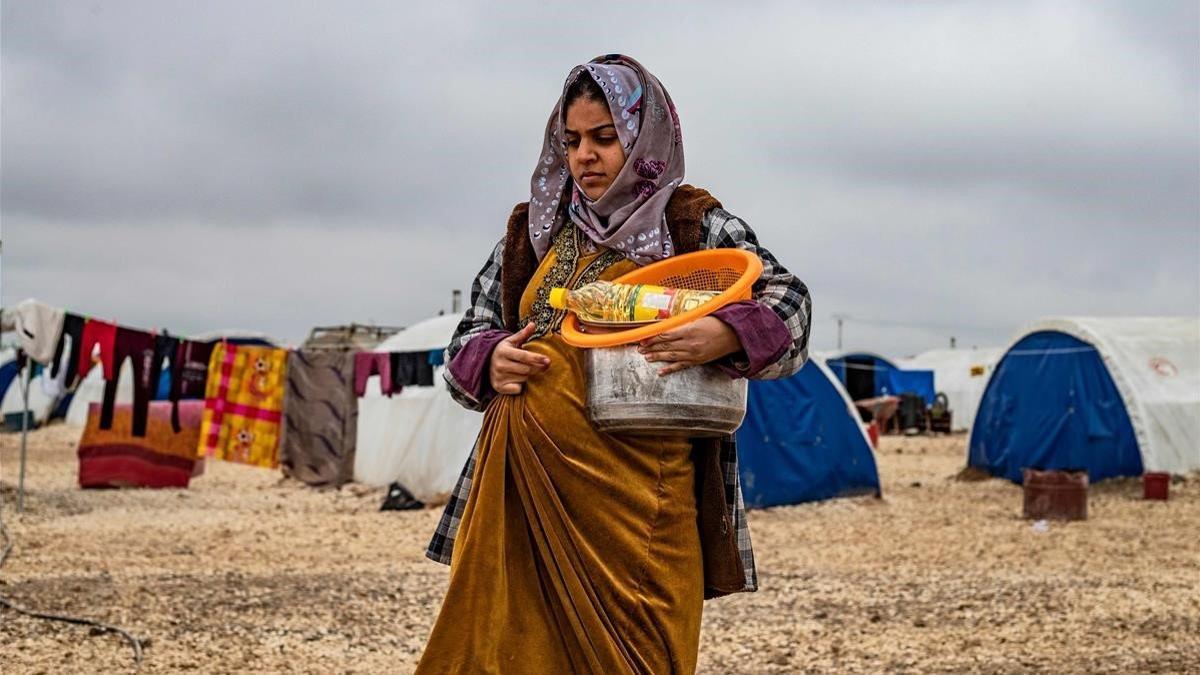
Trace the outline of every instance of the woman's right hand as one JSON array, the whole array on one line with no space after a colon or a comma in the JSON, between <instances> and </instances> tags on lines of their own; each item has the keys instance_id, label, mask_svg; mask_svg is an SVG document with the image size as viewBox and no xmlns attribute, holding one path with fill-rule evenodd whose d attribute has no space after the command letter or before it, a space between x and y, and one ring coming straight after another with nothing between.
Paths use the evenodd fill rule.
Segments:
<instances>
[{"instance_id":1,"label":"woman's right hand","mask_svg":"<svg viewBox=\"0 0 1200 675\"><path fill-rule=\"evenodd\" d=\"M515 395L522 393L524 383L533 375L545 371L551 362L549 358L521 348L534 332L535 324L531 322L520 331L497 344L491 355L489 370L490 381L493 388L498 394Z\"/></svg>"}]
</instances>

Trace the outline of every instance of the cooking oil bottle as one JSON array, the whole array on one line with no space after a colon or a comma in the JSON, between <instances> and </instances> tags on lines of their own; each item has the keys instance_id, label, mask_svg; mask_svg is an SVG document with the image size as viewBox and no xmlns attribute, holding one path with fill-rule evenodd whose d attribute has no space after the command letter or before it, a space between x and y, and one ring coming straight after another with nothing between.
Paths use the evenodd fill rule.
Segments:
<instances>
[{"instance_id":1,"label":"cooking oil bottle","mask_svg":"<svg viewBox=\"0 0 1200 675\"><path fill-rule=\"evenodd\" d=\"M691 310L715 298L720 292L670 288L645 284L622 284L605 281L596 281L583 286L578 289L555 288L550 291L549 304L556 309L565 309L575 312L580 320L591 323L639 323L660 320Z\"/></svg>"}]
</instances>

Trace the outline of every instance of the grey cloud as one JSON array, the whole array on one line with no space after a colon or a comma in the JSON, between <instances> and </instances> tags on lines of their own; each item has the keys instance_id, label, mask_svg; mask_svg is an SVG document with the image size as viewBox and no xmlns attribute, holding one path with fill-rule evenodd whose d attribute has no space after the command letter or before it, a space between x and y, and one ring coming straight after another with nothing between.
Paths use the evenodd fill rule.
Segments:
<instances>
[{"instance_id":1,"label":"grey cloud","mask_svg":"<svg viewBox=\"0 0 1200 675\"><path fill-rule=\"evenodd\" d=\"M356 320L409 323L446 306L450 288L465 288L498 237L510 205L523 198L548 111L571 65L608 51L629 52L661 76L681 110L690 182L707 186L813 288L817 319L814 346L833 347L833 312L850 314L850 343L896 354L942 345L951 333L963 343L1000 344L1023 324L1043 314L1195 313L1200 305L1200 47L1194 3L1045 2L799 5L791 3L618 4L602 16L589 7L563 4L235 3L4 3L2 20L3 156L0 196L5 240L4 302L28 296L150 328L162 324L184 332L237 325L297 340L314 324Z\"/></svg>"}]
</instances>

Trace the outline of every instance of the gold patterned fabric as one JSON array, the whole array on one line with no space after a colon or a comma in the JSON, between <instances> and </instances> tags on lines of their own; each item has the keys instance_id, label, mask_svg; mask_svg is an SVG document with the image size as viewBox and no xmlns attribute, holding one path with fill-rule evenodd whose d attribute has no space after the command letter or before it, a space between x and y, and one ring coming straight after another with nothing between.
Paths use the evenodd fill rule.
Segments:
<instances>
[{"instance_id":1,"label":"gold patterned fabric","mask_svg":"<svg viewBox=\"0 0 1200 675\"><path fill-rule=\"evenodd\" d=\"M703 575L694 490L694 468L688 439L659 437L617 437L595 431L586 416L585 353L565 343L556 331L562 317L542 302L551 283L576 287L596 278L612 279L632 269L633 263L581 249L575 227L564 227L523 295L520 314L548 332L526 344L525 349L550 357L551 367L528 381L521 396L498 396L487 409L479 441L477 466L457 537L448 591L417 673L689 673L695 670L703 599Z\"/></svg>"}]
</instances>

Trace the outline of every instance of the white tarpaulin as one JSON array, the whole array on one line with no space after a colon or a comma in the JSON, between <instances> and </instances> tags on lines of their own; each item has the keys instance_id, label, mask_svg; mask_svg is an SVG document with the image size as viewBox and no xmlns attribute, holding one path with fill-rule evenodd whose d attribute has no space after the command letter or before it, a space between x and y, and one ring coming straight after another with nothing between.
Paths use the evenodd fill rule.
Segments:
<instances>
[{"instance_id":1,"label":"white tarpaulin","mask_svg":"<svg viewBox=\"0 0 1200 675\"><path fill-rule=\"evenodd\" d=\"M1181 474L1200 469L1200 317L1141 317L1135 318L1070 318L1043 320L1030 327L1026 334L1038 331L1059 331L1093 345L1099 352L1124 402L1140 449L1145 470Z\"/></svg>"},{"instance_id":2,"label":"white tarpaulin","mask_svg":"<svg viewBox=\"0 0 1200 675\"><path fill-rule=\"evenodd\" d=\"M972 425L989 376L1004 351L999 348L969 349L937 349L924 352L914 357L895 360L900 368L912 370L932 370L934 374L934 391L946 394L949 406L953 413L952 429L956 431L969 430Z\"/></svg>"},{"instance_id":3,"label":"white tarpaulin","mask_svg":"<svg viewBox=\"0 0 1200 675\"><path fill-rule=\"evenodd\" d=\"M482 415L463 408L452 399L442 377L442 367L435 369L434 387L408 386L399 394L389 398L381 395L376 377L369 380L365 397L360 398L354 473L355 481L373 485L386 485L396 480L423 502L438 503L447 500L474 445L482 423ZM462 315L446 315L430 319L398 333L376 347L377 352L409 352L445 349Z\"/></svg>"},{"instance_id":4,"label":"white tarpaulin","mask_svg":"<svg viewBox=\"0 0 1200 675\"><path fill-rule=\"evenodd\" d=\"M100 363L96 363L76 388L74 396L67 410L65 423L72 426L83 427L87 424L90 403L102 403L106 381L103 376L103 369ZM117 387L116 403L121 404L132 403L133 376L131 363L127 358L121 366Z\"/></svg>"},{"instance_id":5,"label":"white tarpaulin","mask_svg":"<svg viewBox=\"0 0 1200 675\"><path fill-rule=\"evenodd\" d=\"M48 368L43 371L44 375L32 378L29 383L28 408L32 413L35 426L44 424L54 409L57 402L57 397L52 397L47 394L42 382L43 377L48 377ZM0 405L0 414L5 415L14 414L18 416L14 419L19 420L21 411L26 410L23 392L23 381L24 373L18 372L3 395ZM5 349L0 355L0 364L7 363L15 359L15 350Z\"/></svg>"}]
</instances>

